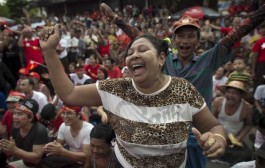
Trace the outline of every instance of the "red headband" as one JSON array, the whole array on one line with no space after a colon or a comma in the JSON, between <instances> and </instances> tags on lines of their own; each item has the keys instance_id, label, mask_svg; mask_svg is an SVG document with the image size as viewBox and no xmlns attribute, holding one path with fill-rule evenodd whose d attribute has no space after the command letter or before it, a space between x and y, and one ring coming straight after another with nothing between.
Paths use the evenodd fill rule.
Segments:
<instances>
[{"instance_id":1,"label":"red headband","mask_svg":"<svg viewBox=\"0 0 265 168\"><path fill-rule=\"evenodd\" d=\"M30 115L34 115L32 114L34 113L25 106L21 104L17 104L15 108L15 109L23 112Z\"/></svg>"}]
</instances>

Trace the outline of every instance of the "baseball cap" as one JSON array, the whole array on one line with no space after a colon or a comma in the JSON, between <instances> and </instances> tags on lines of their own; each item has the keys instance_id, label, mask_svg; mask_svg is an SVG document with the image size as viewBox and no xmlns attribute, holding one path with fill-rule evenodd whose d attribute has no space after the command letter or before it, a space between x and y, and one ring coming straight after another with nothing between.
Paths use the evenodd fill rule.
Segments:
<instances>
[{"instance_id":1,"label":"baseball cap","mask_svg":"<svg viewBox=\"0 0 265 168\"><path fill-rule=\"evenodd\" d=\"M21 74L28 75L29 74L29 70L26 68L20 68L18 73Z\"/></svg>"},{"instance_id":2,"label":"baseball cap","mask_svg":"<svg viewBox=\"0 0 265 168\"><path fill-rule=\"evenodd\" d=\"M34 72L30 72L29 75L30 76L36 78L38 80L40 80L40 75L38 73Z\"/></svg>"},{"instance_id":3,"label":"baseball cap","mask_svg":"<svg viewBox=\"0 0 265 168\"><path fill-rule=\"evenodd\" d=\"M199 20L191 17L189 16L183 16L183 17L179 19L181 20L176 21L173 25L173 32L174 32L181 27L186 26L192 26L197 28L200 29L200 27Z\"/></svg>"},{"instance_id":4,"label":"baseball cap","mask_svg":"<svg viewBox=\"0 0 265 168\"><path fill-rule=\"evenodd\" d=\"M38 112L39 108L39 106L36 100L32 99L26 99L24 100L16 106L16 110L27 113L27 114L31 114L34 115Z\"/></svg>"},{"instance_id":5,"label":"baseball cap","mask_svg":"<svg viewBox=\"0 0 265 168\"><path fill-rule=\"evenodd\" d=\"M10 92L6 100L6 102L19 102L20 100L24 100L25 98L25 94L17 91L10 91Z\"/></svg>"}]
</instances>

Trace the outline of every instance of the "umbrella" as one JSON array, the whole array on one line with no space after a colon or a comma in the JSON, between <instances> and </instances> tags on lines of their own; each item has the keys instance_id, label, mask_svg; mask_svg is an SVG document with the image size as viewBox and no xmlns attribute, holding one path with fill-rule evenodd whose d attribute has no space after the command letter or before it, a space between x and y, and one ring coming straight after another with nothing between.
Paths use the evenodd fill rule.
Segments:
<instances>
[{"instance_id":1,"label":"umbrella","mask_svg":"<svg viewBox=\"0 0 265 168\"><path fill-rule=\"evenodd\" d=\"M218 12L210 8L198 6L194 6L189 8L184 9L179 12L178 12L172 16L172 19L178 19L182 16L190 16L194 18L201 19L205 17L210 18L216 18L220 16Z\"/></svg>"},{"instance_id":2,"label":"umbrella","mask_svg":"<svg viewBox=\"0 0 265 168\"><path fill-rule=\"evenodd\" d=\"M16 22L13 20L5 17L1 17L0 15L0 24L3 25L8 25L9 26L14 24Z\"/></svg>"}]
</instances>

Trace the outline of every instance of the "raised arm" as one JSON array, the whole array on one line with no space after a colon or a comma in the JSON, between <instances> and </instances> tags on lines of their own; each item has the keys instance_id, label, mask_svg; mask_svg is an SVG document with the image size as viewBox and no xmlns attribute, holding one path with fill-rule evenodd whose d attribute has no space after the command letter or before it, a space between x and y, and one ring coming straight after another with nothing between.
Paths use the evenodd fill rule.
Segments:
<instances>
[{"instance_id":1,"label":"raised arm","mask_svg":"<svg viewBox=\"0 0 265 168\"><path fill-rule=\"evenodd\" d=\"M241 38L249 33L265 20L265 4L263 4L259 9L249 14L249 16L245 19L241 25L233 30L227 35L223 38L221 40L222 45L227 49L231 49L235 42L239 41Z\"/></svg>"},{"instance_id":2,"label":"raised arm","mask_svg":"<svg viewBox=\"0 0 265 168\"><path fill-rule=\"evenodd\" d=\"M60 35L59 25L54 25L56 26L45 28L39 32L40 41L40 45L48 68L51 81L56 92L62 101L66 103L71 105L94 106L98 106L102 104L95 84L85 85L79 86L75 86L67 76L67 75L64 71L63 67L56 52L56 48L61 38Z\"/></svg>"},{"instance_id":3,"label":"raised arm","mask_svg":"<svg viewBox=\"0 0 265 168\"><path fill-rule=\"evenodd\" d=\"M135 27L131 26L122 19L121 17L114 13L110 7L104 3L101 3L100 8L101 11L108 19L110 21L113 23L115 23L118 27L124 31L126 35L128 35L131 39L131 40L142 34L142 32Z\"/></svg>"}]
</instances>

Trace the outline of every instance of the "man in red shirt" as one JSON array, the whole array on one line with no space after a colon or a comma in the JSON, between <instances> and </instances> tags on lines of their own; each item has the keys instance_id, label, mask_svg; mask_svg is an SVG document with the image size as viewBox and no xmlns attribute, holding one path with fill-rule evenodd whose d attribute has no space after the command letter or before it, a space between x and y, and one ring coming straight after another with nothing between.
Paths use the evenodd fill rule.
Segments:
<instances>
[{"instance_id":1,"label":"man in red shirt","mask_svg":"<svg viewBox=\"0 0 265 168\"><path fill-rule=\"evenodd\" d=\"M254 83L254 92L256 88L256 87L262 84L264 84L264 77L263 77L265 74L264 68L265 66L265 24L262 24L260 27L260 33L261 33L263 37L257 41L256 42L253 47L252 50L253 54L251 59L252 69L252 75Z\"/></svg>"},{"instance_id":2,"label":"man in red shirt","mask_svg":"<svg viewBox=\"0 0 265 168\"><path fill-rule=\"evenodd\" d=\"M110 58L107 58L105 62L105 66L107 70L109 78L121 78L122 76L121 69L120 71L119 67L115 66L115 62L114 59Z\"/></svg>"},{"instance_id":3,"label":"man in red shirt","mask_svg":"<svg viewBox=\"0 0 265 168\"><path fill-rule=\"evenodd\" d=\"M97 58L95 54L91 54L89 58L89 64L88 64L84 66L84 70L88 76L90 76L93 81L95 82L97 79L97 73L101 66L101 65L97 63Z\"/></svg>"},{"instance_id":4,"label":"man in red shirt","mask_svg":"<svg viewBox=\"0 0 265 168\"><path fill-rule=\"evenodd\" d=\"M240 26L241 22L241 18L239 17L234 17L232 22L232 26L230 27L221 27L208 23L208 24L210 27L218 30L225 35L229 34L231 31ZM236 50L240 49L241 42L239 41L238 41L234 44L233 49L234 50L238 51Z\"/></svg>"},{"instance_id":5,"label":"man in red shirt","mask_svg":"<svg viewBox=\"0 0 265 168\"><path fill-rule=\"evenodd\" d=\"M24 52L24 53L26 64L27 67L31 60L35 61L41 64L44 64L44 58L43 58L41 50L40 51L39 39L38 37L34 37L33 35L33 31L32 31L31 27L27 26L23 29L18 41L18 46L23 48ZM43 66L37 66L40 68Z\"/></svg>"}]
</instances>

